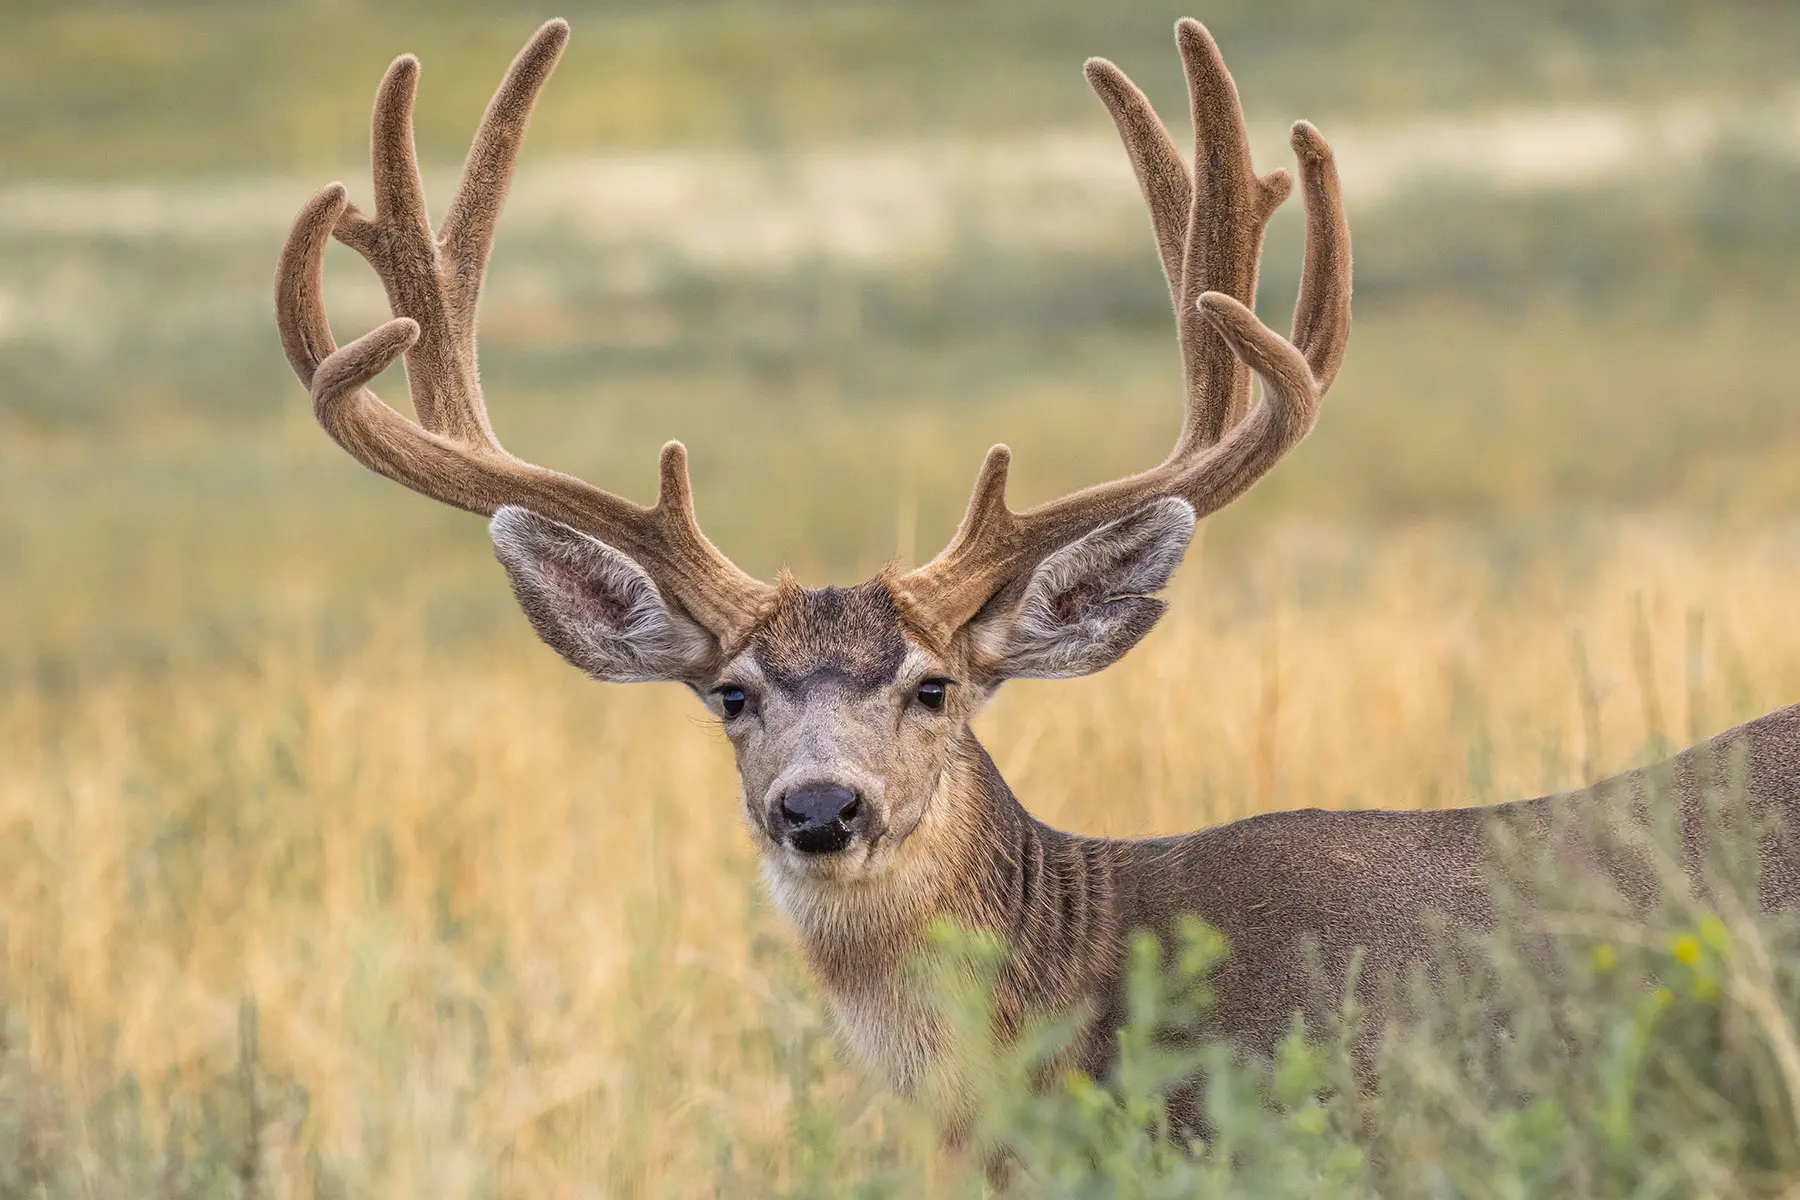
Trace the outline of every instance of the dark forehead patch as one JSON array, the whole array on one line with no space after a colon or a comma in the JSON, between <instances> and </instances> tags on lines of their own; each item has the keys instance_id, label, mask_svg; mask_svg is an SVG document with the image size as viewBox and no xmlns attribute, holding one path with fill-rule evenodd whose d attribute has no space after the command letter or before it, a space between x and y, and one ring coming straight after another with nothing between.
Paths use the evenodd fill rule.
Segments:
<instances>
[{"instance_id":1,"label":"dark forehead patch","mask_svg":"<svg viewBox=\"0 0 1800 1200\"><path fill-rule=\"evenodd\" d=\"M807 589L796 586L784 587L775 612L750 645L753 657L773 685L787 689L799 689L821 676L830 676L864 689L875 689L893 682L906 653L898 609L885 582L878 578L850 588Z\"/></svg>"}]
</instances>

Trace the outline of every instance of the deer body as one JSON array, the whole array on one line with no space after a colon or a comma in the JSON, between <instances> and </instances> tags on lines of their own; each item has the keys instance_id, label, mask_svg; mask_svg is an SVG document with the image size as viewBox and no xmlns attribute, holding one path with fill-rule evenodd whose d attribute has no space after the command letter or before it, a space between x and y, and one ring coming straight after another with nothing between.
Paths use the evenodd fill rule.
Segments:
<instances>
[{"instance_id":1,"label":"deer body","mask_svg":"<svg viewBox=\"0 0 1800 1200\"><path fill-rule=\"evenodd\" d=\"M1203 518L1241 495L1309 432L1343 357L1350 326L1350 247L1331 149L1309 124L1292 130L1308 236L1291 337L1272 332L1252 311L1263 228L1292 185L1285 172L1255 173L1234 85L1208 33L1191 20L1176 26L1196 128L1192 168L1184 162L1146 99L1115 66L1092 59L1086 74L1119 128L1148 207L1176 319L1184 382L1183 429L1164 463L1018 513L1006 504L1007 449L988 452L956 536L929 564L840 589L760 582L737 568L699 530L680 442L664 447L658 501L648 508L508 454L489 421L476 366L474 313L496 222L532 107L569 34L552 20L521 51L491 102L440 230L429 223L409 125L419 64L398 58L378 88L371 138L377 211L365 216L334 183L304 206L281 254L274 296L283 347L328 434L364 465L434 499L484 515L516 596L539 635L573 665L605 682L679 681L707 705L734 747L744 819L764 858L765 876L855 1049L903 1089L919 1086L939 1049L929 1007L901 968L932 920L946 916L1002 935L1007 949L995 1016L1005 1033L1031 1016L1086 1005L1092 1017L1069 1065L1103 1073L1122 1012L1121 980L1127 935L1194 913L1226 933L1234 951L1215 982L1214 1031L1267 1050L1307 1001L1302 941L1316 939L1329 975L1366 950L1368 980L1415 960L1424 949L1424 912L1476 927L1490 919L1489 832L1496 822L1575 869L1606 871L1641 903L1649 887L1636 863L1563 836L1557 813L1596 810L1628 824L1646 805L1648 777L1626 776L1584 792L1485 810L1275 813L1180 837L1118 842L1059 833L1034 820L1003 782L968 723L1007 679L1079 677L1105 668L1136 646L1163 613L1162 591ZM1672 766L1685 834L1697 829L1704 762L1742 755L1753 809L1786 818L1800 810L1800 709L1786 709L1687 753ZM323 251L333 236L360 252L382 277L396 319L339 349L321 304ZM1786 904L1800 896L1800 864L1779 839L1764 856L1765 903ZM383 404L366 385L404 353L416 422Z\"/></svg>"},{"instance_id":2,"label":"deer body","mask_svg":"<svg viewBox=\"0 0 1800 1200\"><path fill-rule=\"evenodd\" d=\"M1287 811L1262 814L1185 835L1141 840L1082 837L1053 829L1030 816L971 733L961 742L941 786L962 794L941 811L979 814L980 819L920 827L892 874L860 893L769 866L770 892L800 933L809 962L854 1050L902 1091L918 1085L935 1049L929 998L911 993L906 961L938 917L996 933L1011 951L996 986L995 1017L1007 1034L1023 1019L1088 1006L1092 1014L1068 1064L1099 1078L1110 1068L1124 1011L1125 936L1149 928L1167 940L1183 915L1196 915L1228 938L1232 953L1211 978L1216 1000L1204 1032L1266 1054L1288 1032L1294 1012L1308 1012L1320 996L1303 947L1311 940L1326 983L1343 980L1360 951L1359 997L1380 1023L1380 982L1426 954L1428 912L1467 929L1487 926L1496 871L1492 833L1497 822L1525 843L1566 859L1571 870L1601 870L1628 900L1641 907L1655 900L1656 874L1619 852L1592 845L1594 826L1624 833L1643 803L1675 806L1690 873L1697 872L1707 791L1733 763L1742 763L1741 787L1754 813L1800 831L1800 704L1718 735L1662 764L1621 774L1586 789L1500 805L1446 810ZM1800 904L1800 859L1785 839L1772 835L1765 848L1761 902L1770 910Z\"/></svg>"}]
</instances>

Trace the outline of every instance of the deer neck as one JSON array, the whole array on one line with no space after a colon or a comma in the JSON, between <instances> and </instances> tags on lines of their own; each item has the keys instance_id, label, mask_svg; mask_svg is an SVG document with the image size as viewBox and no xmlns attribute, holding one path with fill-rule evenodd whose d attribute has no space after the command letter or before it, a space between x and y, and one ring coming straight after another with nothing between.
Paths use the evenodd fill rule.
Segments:
<instances>
[{"instance_id":1,"label":"deer neck","mask_svg":"<svg viewBox=\"0 0 1800 1200\"><path fill-rule=\"evenodd\" d=\"M1116 971L1115 892L1103 842L1071 837L1039 824L1020 804L972 732L958 745L918 826L881 870L853 880L811 878L768 866L764 873L775 901L798 929L810 967L825 991L840 1027L855 1050L903 1090L914 1088L931 1061L936 1043L931 1006L907 960L922 947L931 923L944 918L1000 937L1008 950L995 997L995 1018L1004 1036L1031 1012L1062 1011Z\"/></svg>"}]
</instances>

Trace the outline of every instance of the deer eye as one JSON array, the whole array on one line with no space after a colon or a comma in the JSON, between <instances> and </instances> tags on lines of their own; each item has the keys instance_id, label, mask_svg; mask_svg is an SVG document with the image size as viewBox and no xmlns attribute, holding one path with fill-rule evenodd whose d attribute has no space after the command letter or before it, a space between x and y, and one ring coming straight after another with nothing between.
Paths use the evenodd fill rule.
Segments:
<instances>
[{"instance_id":1,"label":"deer eye","mask_svg":"<svg viewBox=\"0 0 1800 1200\"><path fill-rule=\"evenodd\" d=\"M929 710L941 712L946 700L948 688L953 681L939 678L929 678L920 683L916 692L916 699Z\"/></svg>"},{"instance_id":2,"label":"deer eye","mask_svg":"<svg viewBox=\"0 0 1800 1200\"><path fill-rule=\"evenodd\" d=\"M743 711L747 701L746 693L740 688L733 686L727 686L717 690L725 714L728 718L735 717Z\"/></svg>"}]
</instances>

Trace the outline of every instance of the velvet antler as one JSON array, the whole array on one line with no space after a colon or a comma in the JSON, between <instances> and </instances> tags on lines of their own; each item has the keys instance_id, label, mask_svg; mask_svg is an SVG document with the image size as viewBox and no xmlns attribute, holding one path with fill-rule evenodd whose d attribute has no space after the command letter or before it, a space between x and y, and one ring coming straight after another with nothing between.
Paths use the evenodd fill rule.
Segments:
<instances>
[{"instance_id":1,"label":"velvet antler","mask_svg":"<svg viewBox=\"0 0 1800 1200\"><path fill-rule=\"evenodd\" d=\"M1212 38L1198 22L1183 19L1176 28L1194 116L1196 151L1191 175L1145 96L1119 69L1101 58L1088 61L1086 76L1115 119L1148 205L1176 317L1187 390L1183 428L1170 457L1157 467L1016 513L1004 501L1011 452L1002 444L988 451L957 534L939 556L895 582L913 626L934 642L943 644L994 596L1059 547L1160 497L1183 497L1204 517L1239 497L1307 433L1341 362L1350 326L1351 247L1331 150L1315 129L1301 121L1292 130L1307 215L1305 262L1291 341L1270 330L1252 312L1263 229L1291 188L1285 172L1255 175L1236 89ZM1246 415L1251 372L1263 383L1263 402Z\"/></svg>"},{"instance_id":2,"label":"velvet antler","mask_svg":"<svg viewBox=\"0 0 1800 1200\"><path fill-rule=\"evenodd\" d=\"M367 467L439 501L482 514L518 504L598 538L642 563L663 592L727 647L756 624L771 603L775 589L743 573L707 540L695 519L684 447L672 441L663 448L657 504L645 508L582 481L520 460L504 450L489 422L477 371L475 326L480 289L497 222L534 103L568 39L568 24L554 19L542 26L516 58L487 108L440 233L432 232L414 154L411 115L420 65L410 54L392 63L377 92L370 139L377 214L368 218L348 202L342 184L328 185L303 207L283 249L275 286L277 319L286 356L311 395L316 416L332 438ZM332 234L361 253L382 279L395 319L340 349L331 337L322 302L322 256ZM366 385L404 352L417 423L383 403Z\"/></svg>"}]
</instances>

